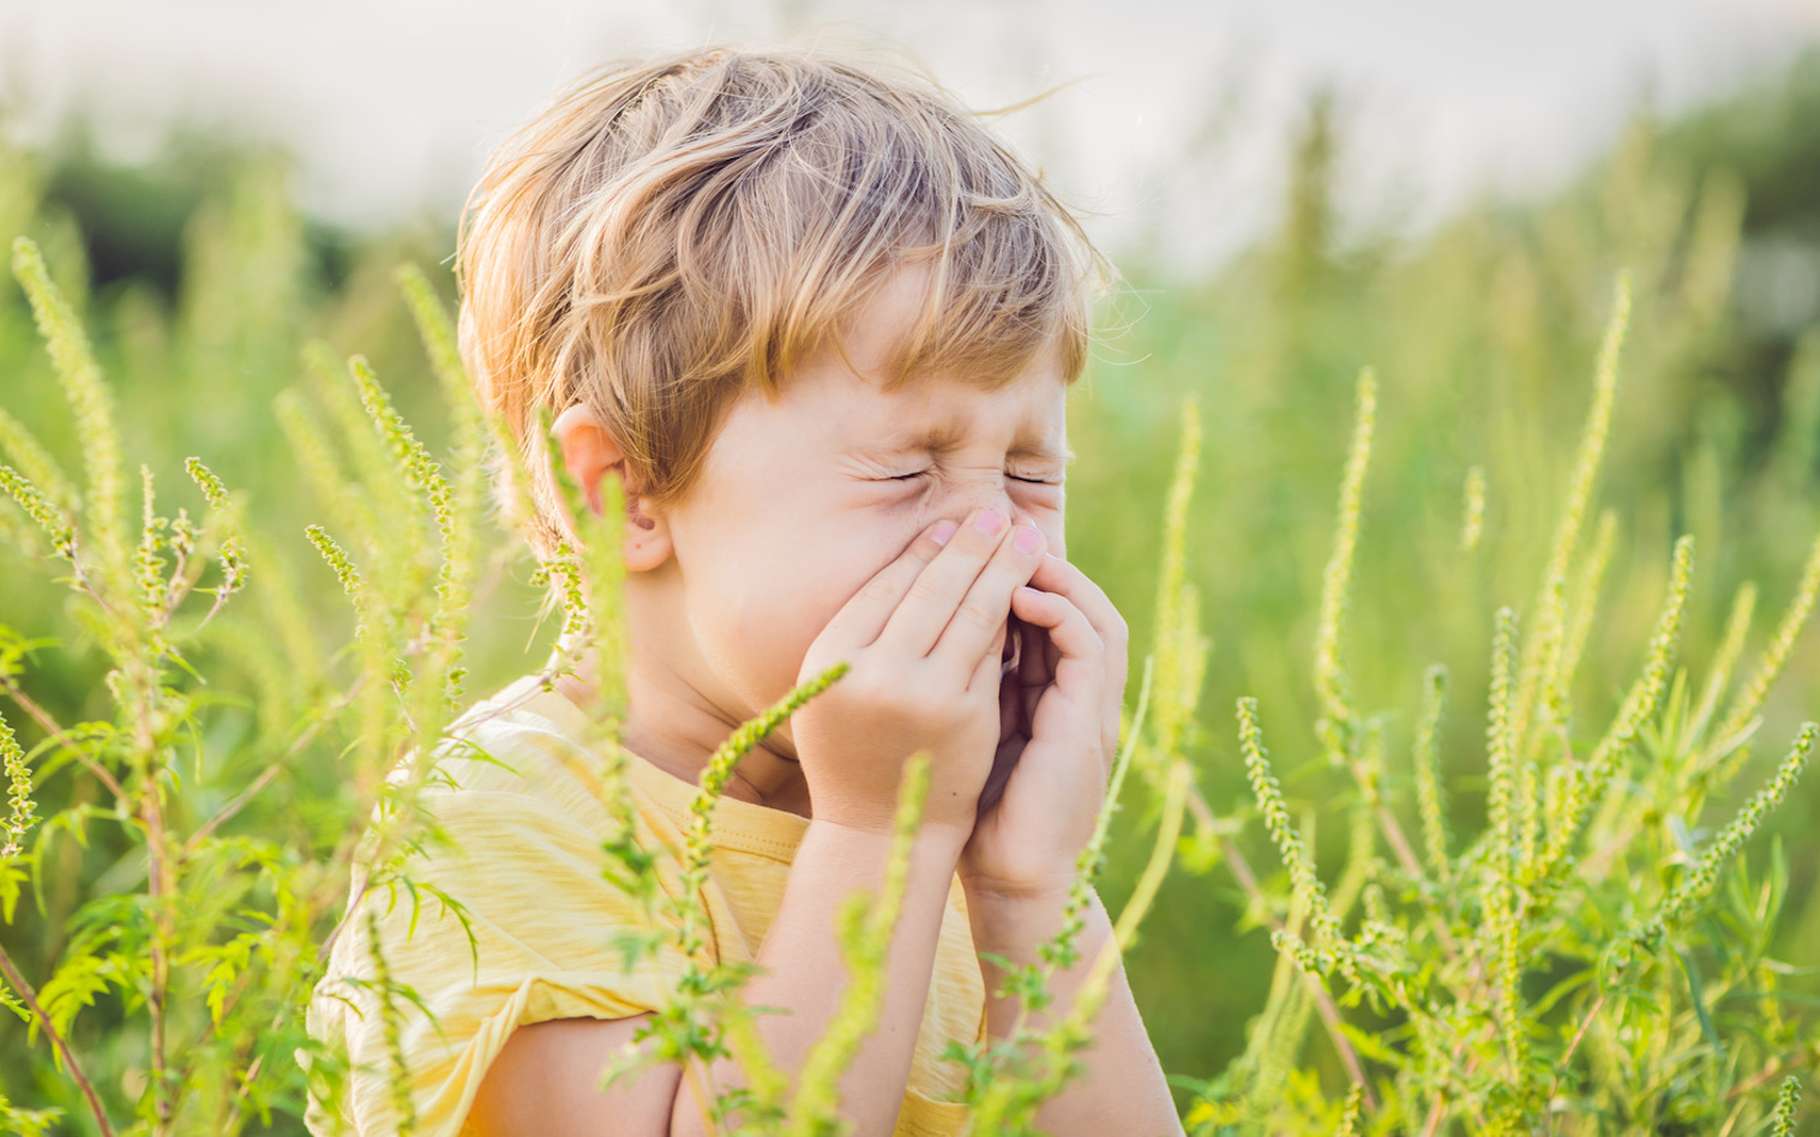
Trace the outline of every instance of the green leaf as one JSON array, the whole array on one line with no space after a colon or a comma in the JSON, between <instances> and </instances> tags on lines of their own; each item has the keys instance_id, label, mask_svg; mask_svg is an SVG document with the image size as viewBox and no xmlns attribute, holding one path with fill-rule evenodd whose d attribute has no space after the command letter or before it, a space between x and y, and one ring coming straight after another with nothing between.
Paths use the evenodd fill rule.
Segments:
<instances>
[{"instance_id":1,"label":"green leaf","mask_svg":"<svg viewBox=\"0 0 1820 1137\"><path fill-rule=\"evenodd\" d=\"M1703 1036L1715 1052L1723 1053L1723 1044L1710 1018L1699 972L1695 963L1676 945L1673 949L1685 975L1693 1008L1697 1016Z\"/></svg>"}]
</instances>

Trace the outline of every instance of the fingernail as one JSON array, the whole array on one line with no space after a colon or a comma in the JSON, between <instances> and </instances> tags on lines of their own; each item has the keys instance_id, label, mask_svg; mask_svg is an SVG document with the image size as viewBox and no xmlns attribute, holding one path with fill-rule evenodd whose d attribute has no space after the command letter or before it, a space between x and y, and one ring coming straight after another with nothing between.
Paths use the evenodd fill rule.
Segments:
<instances>
[{"instance_id":1,"label":"fingernail","mask_svg":"<svg viewBox=\"0 0 1820 1137\"><path fill-rule=\"evenodd\" d=\"M988 507L979 512L975 518L975 527L981 532L988 535L998 534L1004 527L1007 520L1005 516L994 508Z\"/></svg>"},{"instance_id":2,"label":"fingernail","mask_svg":"<svg viewBox=\"0 0 1820 1137\"><path fill-rule=\"evenodd\" d=\"M1034 525L1024 524L1019 527L1013 538L1015 546L1019 551L1028 554L1034 553L1043 546L1043 538L1040 532Z\"/></svg>"},{"instance_id":3,"label":"fingernail","mask_svg":"<svg viewBox=\"0 0 1820 1137\"><path fill-rule=\"evenodd\" d=\"M936 524L930 532L930 536L938 545L945 545L950 539L959 526L952 520L944 519Z\"/></svg>"}]
</instances>

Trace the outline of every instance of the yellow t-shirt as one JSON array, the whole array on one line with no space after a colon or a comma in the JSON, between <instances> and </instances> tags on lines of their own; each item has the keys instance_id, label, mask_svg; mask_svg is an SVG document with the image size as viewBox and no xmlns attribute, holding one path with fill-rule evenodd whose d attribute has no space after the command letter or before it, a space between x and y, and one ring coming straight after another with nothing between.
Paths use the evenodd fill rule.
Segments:
<instances>
[{"instance_id":1,"label":"yellow t-shirt","mask_svg":"<svg viewBox=\"0 0 1820 1137\"><path fill-rule=\"evenodd\" d=\"M455 846L434 845L412 862L411 879L443 890L463 907L477 945L478 965L461 922L421 887L415 929L409 895L375 889L358 902L373 909L394 992L408 985L437 1018L432 1024L402 993L394 998L418 1134L430 1137L475 1133L464 1121L484 1075L515 1027L565 1017L614 1019L660 1008L683 972L683 956L670 940L627 972L611 939L616 930L650 927L642 906L603 878L602 842L612 829L603 803L602 758L582 745L587 718L567 697L528 675L473 705L456 731L488 755L483 759L451 753L438 766L455 785L429 784L421 798ZM394 1063L377 1005L364 911L345 922L306 1015L311 1037L346 1049L350 1070L337 1118L322 1102L310 1100L305 1124L314 1135L394 1133L400 1120L386 1073ZM965 1127L964 1067L939 1056L950 1040L981 1041L985 1031L983 981L958 876L951 883L926 1005L894 1134L898 1137L952 1137ZM703 896L714 960L754 960L782 898L795 850L809 822L798 815L723 795L712 814L714 846ZM632 754L627 768L638 839L662 847L660 881L674 888L696 786Z\"/></svg>"}]
</instances>

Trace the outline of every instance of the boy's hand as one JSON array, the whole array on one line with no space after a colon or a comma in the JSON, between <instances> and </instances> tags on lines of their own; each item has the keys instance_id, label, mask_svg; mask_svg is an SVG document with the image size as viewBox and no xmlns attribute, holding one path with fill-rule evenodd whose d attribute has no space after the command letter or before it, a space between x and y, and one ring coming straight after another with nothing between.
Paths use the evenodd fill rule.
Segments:
<instances>
[{"instance_id":1,"label":"boy's hand","mask_svg":"<svg viewBox=\"0 0 1820 1137\"><path fill-rule=\"evenodd\" d=\"M1128 627L1100 586L1063 558L1045 553L1028 586L1013 593L1011 607L1024 638L1017 673L1005 676L1000 692L1002 728L996 763L973 834L964 848L958 869L968 890L1003 897L1057 895L1072 883L1075 858L1091 836L1102 806L1117 746L1127 670Z\"/></svg>"},{"instance_id":2,"label":"boy's hand","mask_svg":"<svg viewBox=\"0 0 1820 1137\"><path fill-rule=\"evenodd\" d=\"M999 662L1013 590L1031 578L1042 550L1041 534L1031 525L1017 528L1038 538L1030 548L1016 540L1004 514L995 511L996 529L981 528L982 509L968 516L956 530L951 522L936 523L875 576L838 611L807 651L797 682L808 680L844 658L852 669L792 715L792 735L810 793L814 819L882 833L891 829L899 783L906 760L919 749L931 751L930 783L923 813L923 829L953 836L957 849L974 827L981 787L990 769L999 732ZM933 534L953 530L945 546Z\"/></svg>"}]
</instances>

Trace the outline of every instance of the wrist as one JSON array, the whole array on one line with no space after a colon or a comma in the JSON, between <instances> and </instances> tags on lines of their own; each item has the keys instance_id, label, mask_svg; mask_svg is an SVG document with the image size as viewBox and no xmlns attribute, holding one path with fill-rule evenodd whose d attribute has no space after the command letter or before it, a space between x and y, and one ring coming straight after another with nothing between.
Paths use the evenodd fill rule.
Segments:
<instances>
[{"instance_id":1,"label":"wrist","mask_svg":"<svg viewBox=\"0 0 1820 1137\"><path fill-rule=\"evenodd\" d=\"M963 879L967 908L976 946L981 950L991 950L1003 955L1019 957L1055 936L1062 929L1072 884L1036 889L1019 888L1007 890ZM1110 924L1096 890L1089 884L1085 891L1085 905L1076 915L1088 932L1101 923Z\"/></svg>"},{"instance_id":2,"label":"wrist","mask_svg":"<svg viewBox=\"0 0 1820 1137\"><path fill-rule=\"evenodd\" d=\"M970 903L976 900L982 905L1006 910L1041 911L1052 907L1058 909L1064 904L1073 887L1074 879L1072 875L1044 880L1012 881L968 872L963 869L958 872ZM1092 892L1091 883L1087 891Z\"/></svg>"},{"instance_id":3,"label":"wrist","mask_svg":"<svg viewBox=\"0 0 1820 1137\"><path fill-rule=\"evenodd\" d=\"M895 834L889 822L879 825L817 815L811 818L805 840L812 834L818 844L839 849L843 854L862 860L875 860L881 865L888 858ZM910 856L913 863L927 863L941 866L946 874L953 874L968 835L954 831L951 827L925 824L919 827L912 840Z\"/></svg>"}]
</instances>

